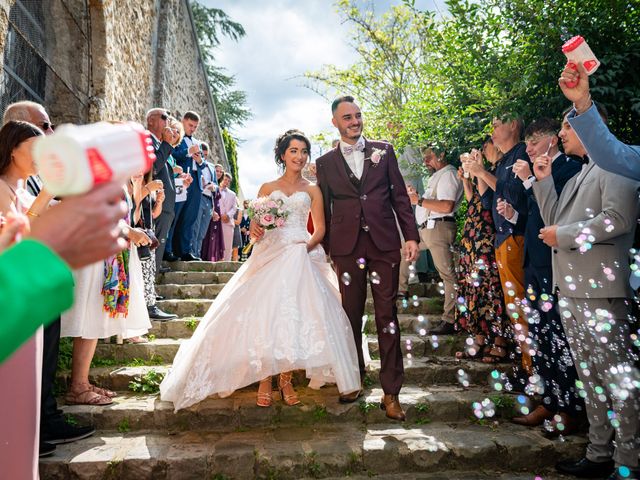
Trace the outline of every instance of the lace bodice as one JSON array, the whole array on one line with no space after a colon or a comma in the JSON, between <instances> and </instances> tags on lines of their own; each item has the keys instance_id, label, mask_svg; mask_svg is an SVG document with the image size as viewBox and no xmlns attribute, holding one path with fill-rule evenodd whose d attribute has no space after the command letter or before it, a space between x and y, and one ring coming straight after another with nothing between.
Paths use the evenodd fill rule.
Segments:
<instances>
[{"instance_id":1,"label":"lace bodice","mask_svg":"<svg viewBox=\"0 0 640 480\"><path fill-rule=\"evenodd\" d=\"M281 242L286 244L291 243L295 243L308 240L310 236L307 230L307 224L311 203L311 199L308 193L303 191L298 191L289 196L279 190L275 190L269 196L275 200L283 200L283 206L289 213L284 226L265 232L265 243Z\"/></svg>"}]
</instances>

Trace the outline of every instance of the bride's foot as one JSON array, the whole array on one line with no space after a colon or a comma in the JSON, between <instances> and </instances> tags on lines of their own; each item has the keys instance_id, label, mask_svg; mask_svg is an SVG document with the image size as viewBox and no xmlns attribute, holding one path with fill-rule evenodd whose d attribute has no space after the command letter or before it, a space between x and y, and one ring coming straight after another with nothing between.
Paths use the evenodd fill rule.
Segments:
<instances>
[{"instance_id":1,"label":"bride's foot","mask_svg":"<svg viewBox=\"0 0 640 480\"><path fill-rule=\"evenodd\" d=\"M257 406L262 407L270 407L272 404L272 388L271 377L268 377L260 382L257 395Z\"/></svg>"},{"instance_id":2,"label":"bride's foot","mask_svg":"<svg viewBox=\"0 0 640 480\"><path fill-rule=\"evenodd\" d=\"M289 406L293 406L301 403L293 387L292 382L292 372L288 372L286 373L281 373L279 377L278 386L280 391L281 397L285 404Z\"/></svg>"}]
</instances>

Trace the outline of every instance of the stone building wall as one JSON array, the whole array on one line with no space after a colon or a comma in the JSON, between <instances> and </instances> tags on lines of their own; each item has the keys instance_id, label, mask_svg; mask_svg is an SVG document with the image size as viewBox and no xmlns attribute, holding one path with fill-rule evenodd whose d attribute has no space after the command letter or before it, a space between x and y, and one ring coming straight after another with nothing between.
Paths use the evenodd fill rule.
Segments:
<instances>
[{"instance_id":1,"label":"stone building wall","mask_svg":"<svg viewBox=\"0 0 640 480\"><path fill-rule=\"evenodd\" d=\"M44 101L55 123L70 122L79 123L103 120L123 120L130 119L144 122L144 113L155 106L167 108L180 118L186 110L195 110L201 115L202 121L196 137L210 143L213 160L228 167L214 105L209 91L192 21L188 0L43 0L39 7L46 10L44 31L49 40L42 46L41 53L48 65ZM0 0L0 61L3 61L11 11L13 21L21 15L20 10L12 9L16 0ZM23 5L42 0L20 0Z\"/></svg>"}]
</instances>

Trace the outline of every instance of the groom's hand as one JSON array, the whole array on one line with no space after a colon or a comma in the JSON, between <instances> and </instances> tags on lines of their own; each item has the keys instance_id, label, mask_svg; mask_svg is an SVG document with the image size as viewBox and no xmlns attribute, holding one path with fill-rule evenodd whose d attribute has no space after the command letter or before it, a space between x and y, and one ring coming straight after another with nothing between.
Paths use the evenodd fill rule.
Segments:
<instances>
[{"instance_id":1,"label":"groom's hand","mask_svg":"<svg viewBox=\"0 0 640 480\"><path fill-rule=\"evenodd\" d=\"M412 262L416 260L418 256L419 252L418 242L412 240L408 240L405 244L404 249L405 260L408 262Z\"/></svg>"}]
</instances>

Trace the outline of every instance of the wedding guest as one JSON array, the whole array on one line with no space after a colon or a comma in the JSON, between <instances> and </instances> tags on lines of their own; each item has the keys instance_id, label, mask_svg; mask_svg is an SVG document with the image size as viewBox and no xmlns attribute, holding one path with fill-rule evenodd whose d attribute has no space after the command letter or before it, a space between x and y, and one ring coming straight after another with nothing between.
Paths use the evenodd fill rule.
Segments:
<instances>
[{"instance_id":1,"label":"wedding guest","mask_svg":"<svg viewBox=\"0 0 640 480\"><path fill-rule=\"evenodd\" d=\"M251 219L249 214L249 210L250 204L249 200L244 200L243 205L242 215L240 225L240 229L242 237L242 248L246 247L250 242L250 233L249 231Z\"/></svg>"},{"instance_id":2,"label":"wedding guest","mask_svg":"<svg viewBox=\"0 0 640 480\"><path fill-rule=\"evenodd\" d=\"M107 405L112 403L112 398L116 396L115 392L91 384L89 380L90 365L99 339L120 336L124 338L135 338L147 332L151 327L144 297L144 283L142 269L137 251L138 246L149 245L151 241L142 229L130 227L126 233L131 243L130 247L104 260L74 271L75 287L74 291L75 301L73 307L62 315L61 337L73 337L73 348L71 378L71 383L65 396L65 402L70 405ZM125 219L129 225L136 224L138 218L131 219L134 208L130 190L124 189L130 212ZM135 339L137 344L147 339Z\"/></svg>"},{"instance_id":3,"label":"wedding guest","mask_svg":"<svg viewBox=\"0 0 640 480\"><path fill-rule=\"evenodd\" d=\"M578 432L583 403L579 397L575 387L577 376L557 307L557 299L553 290L554 280L552 274L552 249L543 243L538 234L545 226L531 186L535 180L527 161L517 161L512 170L522 181L527 194L528 214L525 235L524 254L525 282L527 289L528 313L533 352L532 356L534 371L540 376L544 386L542 403L528 415L513 417L512 422L527 426L537 426L548 420L552 422L546 431L549 436L568 435ZM551 158L553 179L556 193L559 197L567 181L580 171L581 164L559 151L557 132L561 129L558 121L547 118L541 118L529 124L524 133L528 156L533 159L544 154ZM504 216L509 219L516 215L511 207L507 206Z\"/></svg>"},{"instance_id":4,"label":"wedding guest","mask_svg":"<svg viewBox=\"0 0 640 480\"><path fill-rule=\"evenodd\" d=\"M639 183L601 169L587 157L587 152L565 115L559 136L567 154L586 158L580 172L569 180L560 195L556 191L551 158L547 155L536 157L534 164L535 181L532 187L546 226L540 230L540 237L552 250L553 287L557 290L560 315L580 381L577 385L585 399L586 411L589 422L589 442L583 459L558 462L557 468L561 473L592 477L610 475L609 479L640 478L639 458L640 452L640 425L638 397L624 379L637 375L630 331L629 302L630 295L628 258L638 214L638 193Z\"/></svg>"},{"instance_id":5,"label":"wedding guest","mask_svg":"<svg viewBox=\"0 0 640 480\"><path fill-rule=\"evenodd\" d=\"M496 228L495 255L508 315L511 319L515 337L521 353L521 362L524 372L529 376L532 372L531 356L526 341L529 336L528 324L519 303L525 299L524 274L524 235L527 216L527 198L521 181L513 176L512 168L517 159L529 161L524 143L520 141L524 127L523 120L507 115L502 118L495 118L492 123L493 131L492 136L493 144L505 154L497 164L494 174L488 172L478 163L469 163L470 173L478 179L478 188L486 208L491 207L494 224ZM512 223L501 214L504 210L506 202L518 213L516 224Z\"/></svg>"},{"instance_id":6,"label":"wedding guest","mask_svg":"<svg viewBox=\"0 0 640 480\"><path fill-rule=\"evenodd\" d=\"M203 186L198 215L194 224L192 254L196 257L202 256L201 255L203 241L211 219L213 215L214 204L213 195L219 188L215 171L215 166L207 160L209 153L209 147L207 143L201 142L201 147L204 164L202 171L202 182Z\"/></svg>"},{"instance_id":7,"label":"wedding guest","mask_svg":"<svg viewBox=\"0 0 640 480\"><path fill-rule=\"evenodd\" d=\"M146 114L146 125L151 134L152 141L156 158L152 168L153 177L162 181L165 198L162 207L161 213L155 221L155 233L160 245L155 251L157 272L160 269L167 245L167 238L175 213L175 200L176 192L174 178L174 173L178 173L175 168L175 162L171 156L173 146L179 138L179 132L171 129L167 124L169 114L164 108L152 108ZM169 248L166 260L175 260Z\"/></svg>"},{"instance_id":8,"label":"wedding guest","mask_svg":"<svg viewBox=\"0 0 640 480\"><path fill-rule=\"evenodd\" d=\"M418 194L413 189L409 193L410 202L416 206L416 218L422 244L430 251L435 266L444 284L444 310L441 321L429 330L429 334L451 334L455 332L455 306L457 296L455 292L456 276L453 258L453 248L456 236L456 223L454 215L463 194L463 189L455 168L446 161L444 149L434 145L423 150L423 158L424 164L431 173L423 197L418 199Z\"/></svg>"},{"instance_id":9,"label":"wedding guest","mask_svg":"<svg viewBox=\"0 0 640 480\"><path fill-rule=\"evenodd\" d=\"M458 174L462 182L467 203L467 211L459 247L460 255L458 263L458 301L463 300L456 308L456 321L460 327L474 336L473 344L464 351L456 352L455 358L478 359L486 363L496 363L507 359L508 342L507 337L511 334L510 323L505 311L502 287L496 265L494 248L495 230L491 210L483 206L476 180L470 175L465 177L463 169L459 169ZM482 153L490 165L488 170L492 175L495 171L495 165L502 159L502 154L495 146L489 137L483 144L481 153L472 152L472 157L466 161L482 162Z\"/></svg>"},{"instance_id":10,"label":"wedding guest","mask_svg":"<svg viewBox=\"0 0 640 480\"><path fill-rule=\"evenodd\" d=\"M240 229L240 224L242 220L243 210L238 207L234 219L233 247L232 254L232 261L239 261L239 250L242 246L242 237Z\"/></svg>"},{"instance_id":11,"label":"wedding guest","mask_svg":"<svg viewBox=\"0 0 640 480\"><path fill-rule=\"evenodd\" d=\"M41 325L47 325L73 303L73 280L70 268L77 268L112 254L126 246L125 241L110 234L125 211L119 200L120 186L111 183L99 187L84 195L66 198L63 202L39 213L37 217L17 214L8 214L4 224L0 220L0 300L5 314L0 326L0 379L3 385L11 385L11 395L3 395L0 399L0 462L3 478L20 479L38 479L38 455L52 454L56 446L39 443L40 409L37 391L40 385L39 373L43 364L27 353L29 344ZM88 436L94 431L93 427L76 427L75 433L81 428ZM28 237L12 246L18 233Z\"/></svg>"},{"instance_id":12,"label":"wedding guest","mask_svg":"<svg viewBox=\"0 0 640 480\"><path fill-rule=\"evenodd\" d=\"M221 218L220 206L221 192L219 187L213 194L213 209L212 214L207 231L204 238L201 253L202 260L213 261L219 261L223 259L225 250ZM216 163L215 170L217 184L221 187L224 174L223 166Z\"/></svg>"},{"instance_id":13,"label":"wedding guest","mask_svg":"<svg viewBox=\"0 0 640 480\"><path fill-rule=\"evenodd\" d=\"M225 261L230 261L232 256L233 242L233 237L235 225L235 221L234 220L237 209L237 198L235 193L229 187L232 178L231 174L225 172L222 182L220 186L221 191L220 208L220 216L225 249L223 259Z\"/></svg>"},{"instance_id":14,"label":"wedding guest","mask_svg":"<svg viewBox=\"0 0 640 480\"><path fill-rule=\"evenodd\" d=\"M71 425L67 423L58 408L56 399L53 391L54 387L59 350L60 336L60 320L58 317L45 328L43 336L41 407L41 422L40 435L42 439L41 452L52 452L55 448L53 443L64 443L85 437L93 433L93 427ZM21 101L9 105L4 113L3 124L13 120L22 120L30 123L42 129L45 135L53 133L53 125L44 107L38 103L27 101ZM27 178L27 188L32 195L39 196L41 189L37 175Z\"/></svg>"},{"instance_id":15,"label":"wedding guest","mask_svg":"<svg viewBox=\"0 0 640 480\"><path fill-rule=\"evenodd\" d=\"M173 253L185 261L193 261L201 259L191 253L194 233L194 226L199 214L203 188L202 177L203 170L206 166L200 147L200 142L193 137L199 127L200 117L196 112L188 111L182 117L182 124L184 128L184 136L181 142L174 150L172 154L179 166L193 178L187 189L187 196L182 206L176 209L176 215L173 225Z\"/></svg>"},{"instance_id":16,"label":"wedding guest","mask_svg":"<svg viewBox=\"0 0 640 480\"><path fill-rule=\"evenodd\" d=\"M640 180L640 146L627 145L616 138L609 130L599 113L591 98L589 91L589 78L583 65L578 62L577 71L567 67L563 71L559 81L560 87L566 98L573 103L573 109L568 117L569 123L576 133L590 158L602 169L636 180ZM568 85L576 83L573 88Z\"/></svg>"},{"instance_id":17,"label":"wedding guest","mask_svg":"<svg viewBox=\"0 0 640 480\"><path fill-rule=\"evenodd\" d=\"M145 175L140 174L132 177L133 199L135 206L134 218L139 218L136 225L144 230L153 232L156 219L160 216L165 198L162 180L152 180L152 170ZM149 256L140 259L143 275L145 303L150 318L165 321L176 318L177 315L164 312L157 305L157 297L155 288L156 272L156 256L154 250L149 250Z\"/></svg>"}]
</instances>

